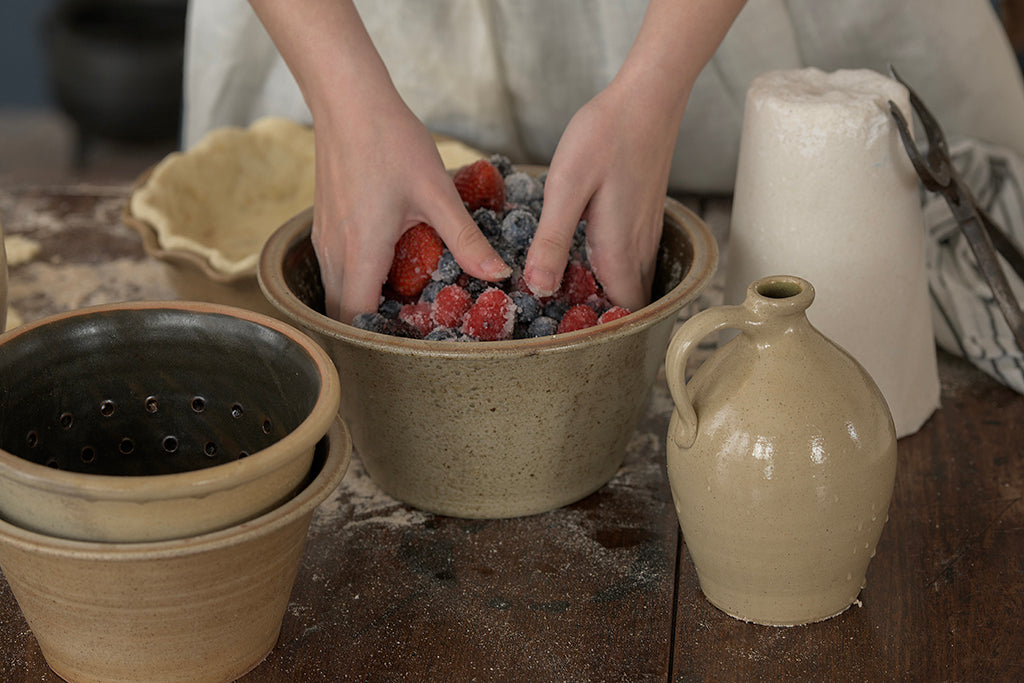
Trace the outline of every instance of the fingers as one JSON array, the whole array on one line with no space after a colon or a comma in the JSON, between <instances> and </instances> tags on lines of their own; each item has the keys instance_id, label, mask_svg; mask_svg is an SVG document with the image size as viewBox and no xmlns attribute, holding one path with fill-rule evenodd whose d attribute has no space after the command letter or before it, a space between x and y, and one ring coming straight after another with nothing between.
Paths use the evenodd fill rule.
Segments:
<instances>
[{"instance_id":1,"label":"fingers","mask_svg":"<svg viewBox=\"0 0 1024 683\"><path fill-rule=\"evenodd\" d=\"M429 214L427 222L434 227L463 270L471 276L492 282L496 282L510 277L512 271L488 241L468 212L452 186L452 192L440 203L434 206L433 211Z\"/></svg>"},{"instance_id":2,"label":"fingers","mask_svg":"<svg viewBox=\"0 0 1024 683\"><path fill-rule=\"evenodd\" d=\"M357 314L377 311L380 299L382 286L387 276L394 250L394 246L386 235L377 234L377 239L360 240L358 231L346 232L342 226L332 230L324 230L315 224L313 234L313 243L318 258L325 295L325 312L330 317L349 324Z\"/></svg>"},{"instance_id":3,"label":"fingers","mask_svg":"<svg viewBox=\"0 0 1024 683\"><path fill-rule=\"evenodd\" d=\"M537 230L528 252L523 278L533 294L540 297L551 296L558 290L566 267L574 233L587 204L587 194L571 191L566 185L561 184L557 175L549 174L545 187L545 199Z\"/></svg>"}]
</instances>

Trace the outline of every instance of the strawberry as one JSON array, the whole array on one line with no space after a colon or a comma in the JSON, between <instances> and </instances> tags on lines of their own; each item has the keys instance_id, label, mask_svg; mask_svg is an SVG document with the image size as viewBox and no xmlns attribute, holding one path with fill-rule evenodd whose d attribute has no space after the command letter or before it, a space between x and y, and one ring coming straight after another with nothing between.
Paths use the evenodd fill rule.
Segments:
<instances>
[{"instance_id":1,"label":"strawberry","mask_svg":"<svg viewBox=\"0 0 1024 683\"><path fill-rule=\"evenodd\" d=\"M510 338L514 327L516 308L511 298L502 290L495 288L490 288L479 295L475 303L470 307L465 316L462 329L464 333L482 341L495 341Z\"/></svg>"},{"instance_id":2,"label":"strawberry","mask_svg":"<svg viewBox=\"0 0 1024 683\"><path fill-rule=\"evenodd\" d=\"M616 320L630 314L631 311L623 307L617 306L613 306L600 315L598 322L602 324Z\"/></svg>"},{"instance_id":3,"label":"strawberry","mask_svg":"<svg viewBox=\"0 0 1024 683\"><path fill-rule=\"evenodd\" d=\"M598 315L591 307L580 304L572 307L565 313L558 325L557 332L562 333L570 332L587 328L598 324Z\"/></svg>"},{"instance_id":4,"label":"strawberry","mask_svg":"<svg viewBox=\"0 0 1024 683\"><path fill-rule=\"evenodd\" d=\"M592 272L581 263L576 260L568 264L563 275L560 290L556 296L571 305L576 305L584 303L592 296L598 293L598 285Z\"/></svg>"},{"instance_id":5,"label":"strawberry","mask_svg":"<svg viewBox=\"0 0 1024 683\"><path fill-rule=\"evenodd\" d=\"M505 203L505 189L503 177L497 167L487 160L482 159L462 167L456 171L453 178L457 191L471 213L480 208L486 208L496 211L502 211Z\"/></svg>"},{"instance_id":6,"label":"strawberry","mask_svg":"<svg viewBox=\"0 0 1024 683\"><path fill-rule=\"evenodd\" d=\"M461 326L463 319L473 302L471 295L463 288L453 283L441 289L435 298L431 315L431 319L439 327L457 327Z\"/></svg>"},{"instance_id":7,"label":"strawberry","mask_svg":"<svg viewBox=\"0 0 1024 683\"><path fill-rule=\"evenodd\" d=\"M424 336L434 328L434 324L431 318L431 304L425 302L423 303L407 304L399 311L398 320L415 328Z\"/></svg>"},{"instance_id":8,"label":"strawberry","mask_svg":"<svg viewBox=\"0 0 1024 683\"><path fill-rule=\"evenodd\" d=\"M425 223L419 223L405 232L398 240L387 283L394 292L404 297L417 297L431 278L431 273L436 269L444 248L444 243L434 229Z\"/></svg>"}]
</instances>

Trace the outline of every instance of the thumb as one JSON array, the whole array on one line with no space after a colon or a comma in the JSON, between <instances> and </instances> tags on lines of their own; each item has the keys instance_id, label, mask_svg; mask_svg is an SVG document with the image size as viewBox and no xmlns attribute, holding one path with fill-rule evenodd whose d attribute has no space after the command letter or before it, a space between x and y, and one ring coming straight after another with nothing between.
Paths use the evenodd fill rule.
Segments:
<instances>
[{"instance_id":1,"label":"thumb","mask_svg":"<svg viewBox=\"0 0 1024 683\"><path fill-rule=\"evenodd\" d=\"M512 270L491 245L468 212L452 186L451 196L441 203L429 217L427 222L434 227L463 270L471 276L484 280L494 282L511 277Z\"/></svg>"}]
</instances>

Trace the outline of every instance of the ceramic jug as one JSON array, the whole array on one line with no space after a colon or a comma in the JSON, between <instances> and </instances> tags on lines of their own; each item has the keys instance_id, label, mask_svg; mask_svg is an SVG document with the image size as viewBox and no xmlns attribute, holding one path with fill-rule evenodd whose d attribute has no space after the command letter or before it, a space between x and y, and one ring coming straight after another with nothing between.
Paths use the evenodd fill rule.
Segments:
<instances>
[{"instance_id":1,"label":"ceramic jug","mask_svg":"<svg viewBox=\"0 0 1024 683\"><path fill-rule=\"evenodd\" d=\"M877 385L857 361L813 327L804 313L815 297L811 283L793 276L770 276L751 283L744 304L713 307L690 318L676 332L667 351L666 374L674 405L667 441L668 476L685 543L694 564L702 591L711 603L733 617L762 624L793 625L823 620L842 612L857 600L887 516L896 469L896 436L891 414ZM741 332L709 356L686 383L687 361L700 340L727 327Z\"/></svg>"}]
</instances>

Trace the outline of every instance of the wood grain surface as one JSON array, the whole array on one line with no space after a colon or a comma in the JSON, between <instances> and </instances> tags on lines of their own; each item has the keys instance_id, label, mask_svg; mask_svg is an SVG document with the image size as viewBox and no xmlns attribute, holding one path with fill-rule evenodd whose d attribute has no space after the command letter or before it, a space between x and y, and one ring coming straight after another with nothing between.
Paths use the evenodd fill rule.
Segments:
<instances>
[{"instance_id":1,"label":"wood grain surface","mask_svg":"<svg viewBox=\"0 0 1024 683\"><path fill-rule=\"evenodd\" d=\"M826 622L794 628L757 627L725 616L703 598L675 517L665 473L664 437L673 404L661 378L620 471L608 485L581 502L550 513L518 519L476 521L440 517L408 508L378 491L356 458L341 487L318 509L277 647L242 681L789 681L1024 681L1024 455L1024 399L959 359L939 353L942 406L918 433L900 440L896 488L890 514L858 604ZM122 299L174 297L162 263L147 257L136 234L117 221L129 185L14 187L0 190L0 219L6 233L40 245L32 259L11 266L11 306L25 321L73 307ZM54 681L5 581L0 581L0 682ZM701 211L721 214L723 208L702 203Z\"/></svg>"}]
</instances>

